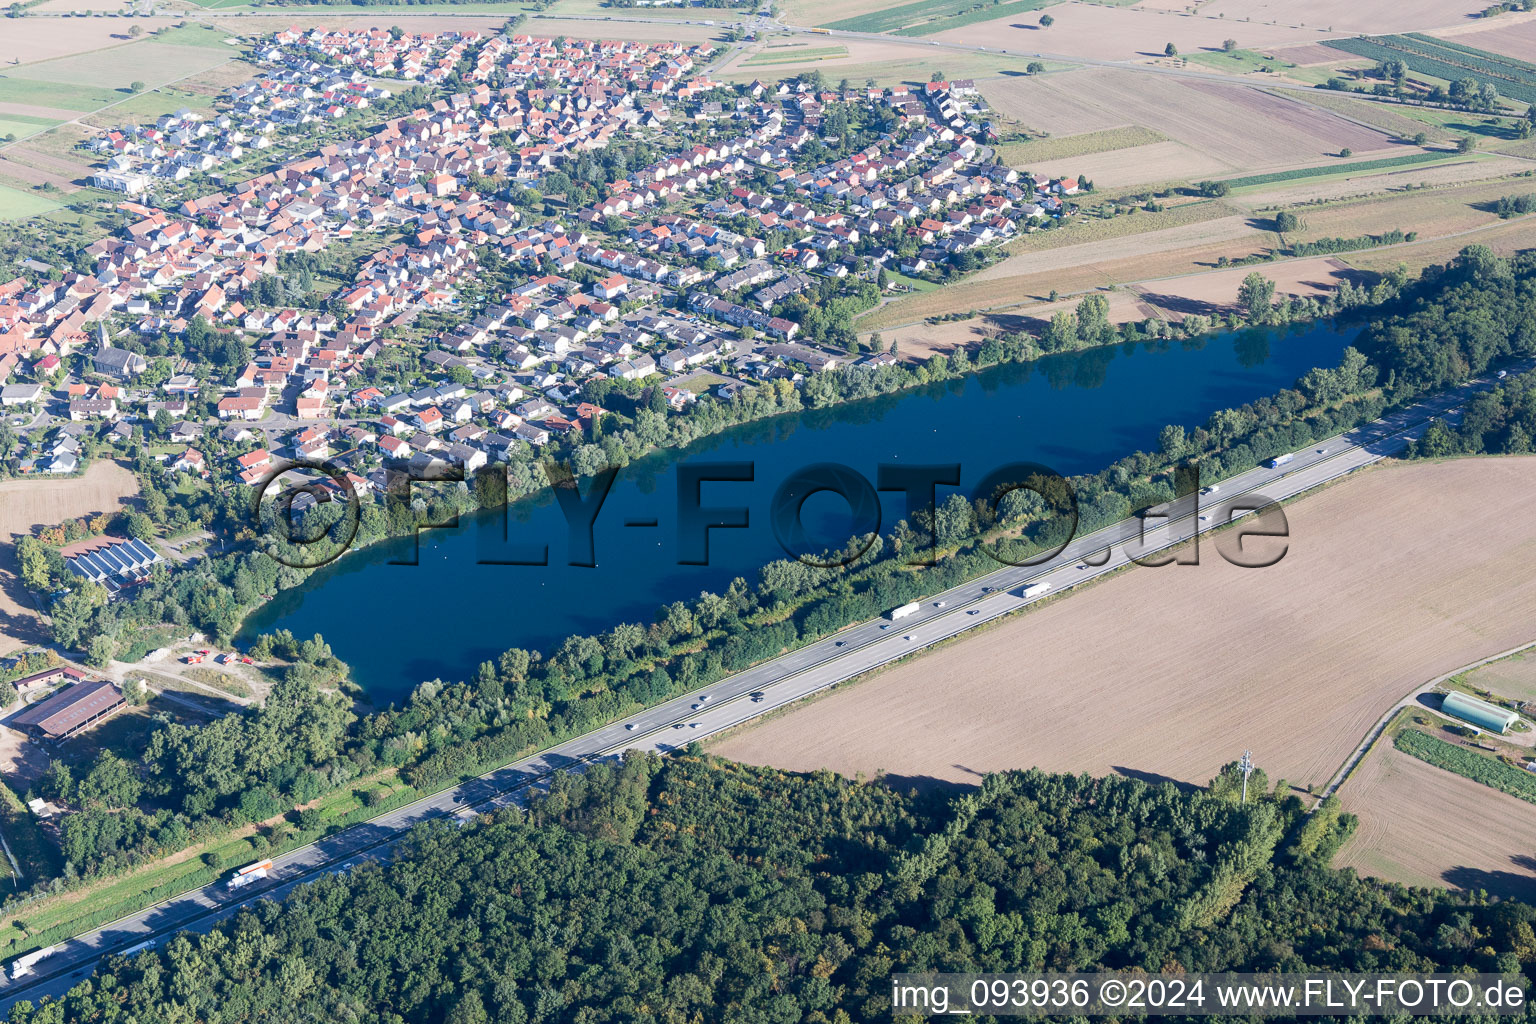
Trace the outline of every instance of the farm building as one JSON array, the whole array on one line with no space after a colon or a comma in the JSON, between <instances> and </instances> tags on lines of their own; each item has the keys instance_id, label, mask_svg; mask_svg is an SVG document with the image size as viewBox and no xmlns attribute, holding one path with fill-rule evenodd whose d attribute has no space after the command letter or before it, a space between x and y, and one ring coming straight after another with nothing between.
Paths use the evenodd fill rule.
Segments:
<instances>
[{"instance_id":1,"label":"farm building","mask_svg":"<svg viewBox=\"0 0 1536 1024\"><path fill-rule=\"evenodd\" d=\"M1490 703L1459 692L1452 692L1447 694L1442 703L1441 710L1445 713L1467 721L1479 727L1503 734L1520 718L1517 714Z\"/></svg>"},{"instance_id":2,"label":"farm building","mask_svg":"<svg viewBox=\"0 0 1536 1024\"><path fill-rule=\"evenodd\" d=\"M65 739L112 715L126 704L119 688L110 681L99 680L70 686L12 716L6 723L14 728L23 729L43 739Z\"/></svg>"},{"instance_id":3,"label":"farm building","mask_svg":"<svg viewBox=\"0 0 1536 1024\"><path fill-rule=\"evenodd\" d=\"M137 539L97 538L66 547L61 552L71 570L77 574L105 586L112 595L147 578L150 568L164 558L151 547Z\"/></svg>"},{"instance_id":4,"label":"farm building","mask_svg":"<svg viewBox=\"0 0 1536 1024\"><path fill-rule=\"evenodd\" d=\"M78 682L84 680L84 674L77 669L63 665L57 665L16 679L13 684L21 696L25 697L38 690L43 689L61 681Z\"/></svg>"}]
</instances>

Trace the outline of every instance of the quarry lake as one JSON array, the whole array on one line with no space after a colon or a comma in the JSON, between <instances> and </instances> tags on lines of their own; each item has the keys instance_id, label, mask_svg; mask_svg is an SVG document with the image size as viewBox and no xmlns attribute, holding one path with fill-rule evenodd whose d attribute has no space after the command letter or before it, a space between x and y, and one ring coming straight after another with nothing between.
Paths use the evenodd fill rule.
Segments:
<instances>
[{"instance_id":1,"label":"quarry lake","mask_svg":"<svg viewBox=\"0 0 1536 1024\"><path fill-rule=\"evenodd\" d=\"M354 551L256 610L244 624L241 640L284 627L305 638L319 631L378 705L401 701L424 679L471 679L478 664L513 646L548 651L570 634L600 632L622 621L648 622L662 604L724 589L736 575L755 583L757 567L785 555L769 525L769 505L782 480L814 463L842 462L875 482L878 464L960 463L962 494L999 466L1020 461L1040 462L1065 475L1097 471L1130 451L1154 449L1164 424L1202 424L1211 413L1288 387L1310 367L1334 364L1358 329L1323 323L1278 329L1216 333L1195 341L1124 345L998 367L965 378L828 409L787 415L730 429L682 450L657 453L621 469L594 525L596 567L571 566L566 519L549 493L504 509L463 518L457 528L422 531L417 545L410 537ZM746 506L751 527L709 531L709 565L680 565L676 470L680 463L753 462L752 482L705 482L700 495L705 508ZM843 498L824 492L806 501L803 520L810 535L830 546L850 535L853 518ZM507 550L503 530L512 543L548 545L548 566L479 564ZM883 530L906 514L903 493L881 493ZM625 526L632 520L655 520L656 526ZM939 487L940 502L955 489Z\"/></svg>"}]
</instances>

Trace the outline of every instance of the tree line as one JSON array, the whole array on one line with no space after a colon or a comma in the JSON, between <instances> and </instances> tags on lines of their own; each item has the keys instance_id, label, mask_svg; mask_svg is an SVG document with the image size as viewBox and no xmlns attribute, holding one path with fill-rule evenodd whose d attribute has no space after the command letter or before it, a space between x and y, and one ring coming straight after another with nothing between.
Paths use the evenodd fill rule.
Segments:
<instances>
[{"instance_id":1,"label":"tree line","mask_svg":"<svg viewBox=\"0 0 1536 1024\"><path fill-rule=\"evenodd\" d=\"M690 754L666 758L637 754L554 780L547 797L460 829L438 822L417 827L401 856L299 887L283 902L263 901L205 935L182 933L130 958L117 955L55 1002L16 1004L11 1023L374 1020L411 1024L633 1020L839 1024L889 1015L891 973L901 971L1476 971L1521 974L1536 957L1533 907L1469 894L1376 883L1326 865L1355 822L1333 804L1309 818L1289 788L1254 777L1244 804L1235 764L1200 792L1132 780L1016 771L989 776L974 790L903 793L821 772L801 776Z\"/></svg>"}]
</instances>

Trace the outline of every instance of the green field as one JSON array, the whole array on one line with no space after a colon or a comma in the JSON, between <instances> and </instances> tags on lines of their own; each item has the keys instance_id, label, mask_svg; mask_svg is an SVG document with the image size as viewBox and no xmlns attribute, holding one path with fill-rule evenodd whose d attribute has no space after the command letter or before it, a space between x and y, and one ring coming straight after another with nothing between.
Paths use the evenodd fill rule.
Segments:
<instances>
[{"instance_id":1,"label":"green field","mask_svg":"<svg viewBox=\"0 0 1536 1024\"><path fill-rule=\"evenodd\" d=\"M926 36L976 23L1007 17L1015 17L1045 7L1055 0L1015 0L1005 4L986 3L957 14L928 21L899 30L891 33L900 36Z\"/></svg>"},{"instance_id":2,"label":"green field","mask_svg":"<svg viewBox=\"0 0 1536 1024\"><path fill-rule=\"evenodd\" d=\"M1335 165L1327 165L1254 175L1223 180L1233 189L1243 188L1301 179L1335 175L1347 175L1449 159L1462 154L1420 151L1403 156Z\"/></svg>"},{"instance_id":3,"label":"green field","mask_svg":"<svg viewBox=\"0 0 1536 1024\"><path fill-rule=\"evenodd\" d=\"M61 123L54 119L15 114L0 115L0 137L13 136L18 139L32 135Z\"/></svg>"},{"instance_id":4,"label":"green field","mask_svg":"<svg viewBox=\"0 0 1536 1024\"><path fill-rule=\"evenodd\" d=\"M62 205L47 198L42 193L22 190L0 185L0 221L10 221L19 220L60 209Z\"/></svg>"},{"instance_id":5,"label":"green field","mask_svg":"<svg viewBox=\"0 0 1536 1024\"><path fill-rule=\"evenodd\" d=\"M825 24L821 27L850 31L907 35L921 35L979 21L1032 11L1044 6L1050 0L1012 0L1004 3L982 2L975 0L919 0L870 13Z\"/></svg>"},{"instance_id":6,"label":"green field","mask_svg":"<svg viewBox=\"0 0 1536 1024\"><path fill-rule=\"evenodd\" d=\"M1231 51L1204 51L1182 55L1187 62L1231 74L1244 74L1256 72L1275 72L1292 69L1295 65L1285 61L1272 58L1253 50L1238 49Z\"/></svg>"},{"instance_id":7,"label":"green field","mask_svg":"<svg viewBox=\"0 0 1536 1024\"><path fill-rule=\"evenodd\" d=\"M769 50L758 54L743 62L743 67L782 65L806 61L814 61L840 58L848 55L847 47L840 46L829 46L827 47L791 48Z\"/></svg>"},{"instance_id":8,"label":"green field","mask_svg":"<svg viewBox=\"0 0 1536 1024\"><path fill-rule=\"evenodd\" d=\"M1500 95L1528 103L1536 102L1536 65L1499 54L1414 33L1414 34L1329 40L1328 46L1378 61L1401 60L1411 72L1448 81L1470 78L1481 84L1489 83L1497 88Z\"/></svg>"},{"instance_id":9,"label":"green field","mask_svg":"<svg viewBox=\"0 0 1536 1024\"><path fill-rule=\"evenodd\" d=\"M126 93L113 89L63 81L51 81L5 76L0 76L0 102L49 107L72 111L90 111L124 98Z\"/></svg>"},{"instance_id":10,"label":"green field","mask_svg":"<svg viewBox=\"0 0 1536 1024\"><path fill-rule=\"evenodd\" d=\"M213 48L233 54L239 53L240 46L223 43L223 40L238 33L230 27L211 25L187 24L182 26L163 29L152 36L154 42L171 45L186 45Z\"/></svg>"}]
</instances>

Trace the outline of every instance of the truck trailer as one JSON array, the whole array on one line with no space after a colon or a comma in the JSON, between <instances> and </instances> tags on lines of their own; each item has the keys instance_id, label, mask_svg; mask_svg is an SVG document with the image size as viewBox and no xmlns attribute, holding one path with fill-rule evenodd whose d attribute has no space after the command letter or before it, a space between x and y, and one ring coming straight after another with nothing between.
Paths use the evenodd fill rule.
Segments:
<instances>
[{"instance_id":1,"label":"truck trailer","mask_svg":"<svg viewBox=\"0 0 1536 1024\"><path fill-rule=\"evenodd\" d=\"M919 611L921 606L920 602L910 602L888 612L887 617L892 621L896 621L911 615Z\"/></svg>"},{"instance_id":2,"label":"truck trailer","mask_svg":"<svg viewBox=\"0 0 1536 1024\"><path fill-rule=\"evenodd\" d=\"M260 879L267 878L273 866L272 860L266 859L238 869L227 882L228 889L238 889Z\"/></svg>"},{"instance_id":3,"label":"truck trailer","mask_svg":"<svg viewBox=\"0 0 1536 1024\"><path fill-rule=\"evenodd\" d=\"M1266 464L1270 469L1278 468L1294 460L1294 453L1285 453L1269 460Z\"/></svg>"},{"instance_id":4,"label":"truck trailer","mask_svg":"<svg viewBox=\"0 0 1536 1024\"><path fill-rule=\"evenodd\" d=\"M1043 595L1051 589L1051 584L1044 581L1025 585L1020 592L1021 598L1030 599Z\"/></svg>"},{"instance_id":5,"label":"truck trailer","mask_svg":"<svg viewBox=\"0 0 1536 1024\"><path fill-rule=\"evenodd\" d=\"M12 963L12 979L15 980L34 973L32 968L39 962L57 952L58 946L49 946L24 955Z\"/></svg>"}]
</instances>

